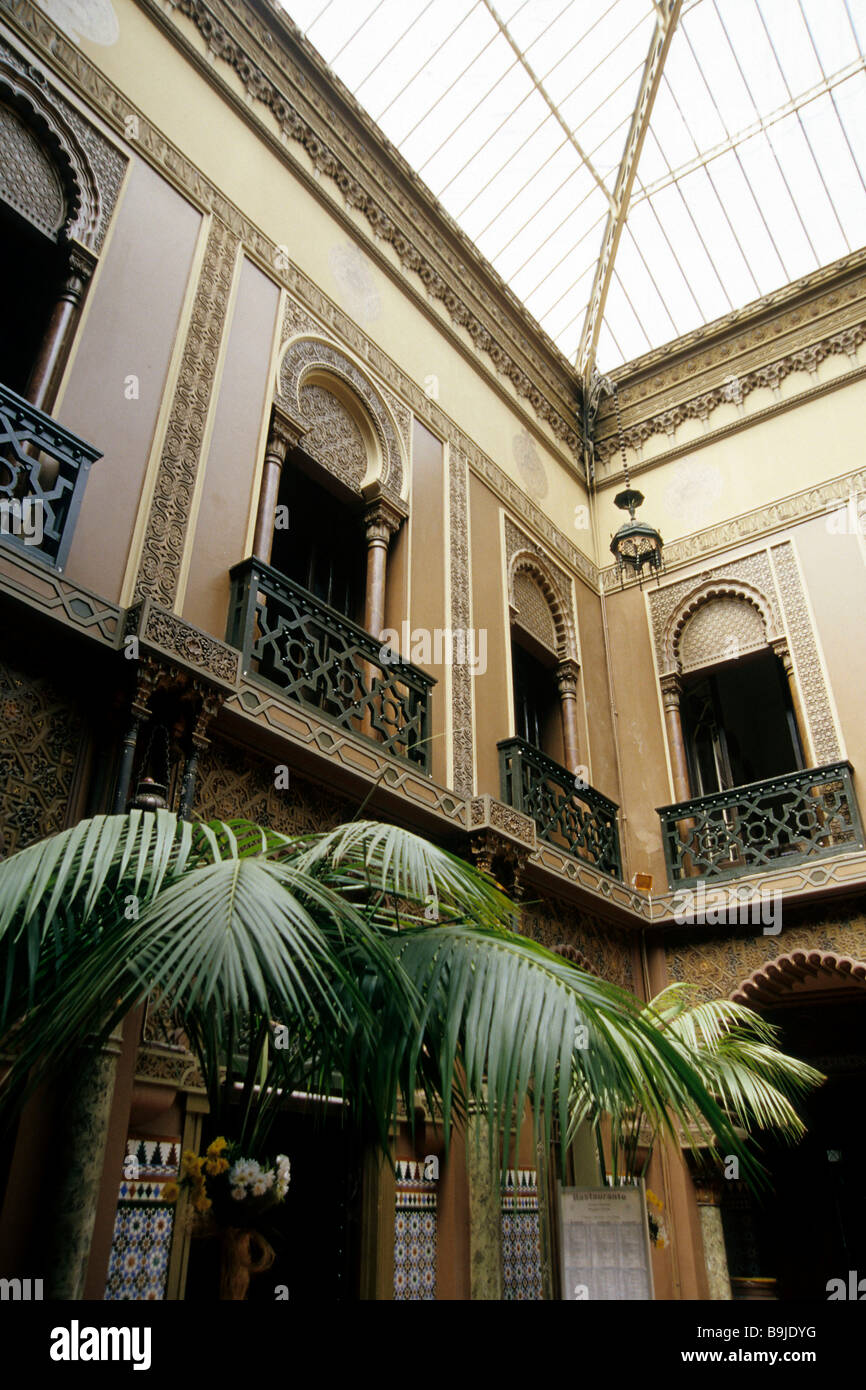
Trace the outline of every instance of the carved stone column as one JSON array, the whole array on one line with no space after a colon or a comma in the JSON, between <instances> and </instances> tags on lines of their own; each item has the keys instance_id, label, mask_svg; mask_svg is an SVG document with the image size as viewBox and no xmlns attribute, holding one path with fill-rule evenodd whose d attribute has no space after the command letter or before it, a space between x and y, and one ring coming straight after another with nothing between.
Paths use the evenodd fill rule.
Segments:
<instances>
[{"instance_id":1,"label":"carved stone column","mask_svg":"<svg viewBox=\"0 0 866 1390\"><path fill-rule=\"evenodd\" d=\"M680 707L682 691L682 684L678 675L670 674L662 677L661 685L674 785L674 796L677 801L688 801L692 796Z\"/></svg>"},{"instance_id":2,"label":"carved stone column","mask_svg":"<svg viewBox=\"0 0 866 1390\"><path fill-rule=\"evenodd\" d=\"M186 760L182 777L179 815L181 819L187 820L191 818L195 792L198 760L200 755L209 745L209 740L206 736L206 731L218 712L225 698L224 694L206 690L198 713L195 719L191 735L191 750Z\"/></svg>"},{"instance_id":3,"label":"carved stone column","mask_svg":"<svg viewBox=\"0 0 866 1390\"><path fill-rule=\"evenodd\" d=\"M724 1237L721 1208L722 1179L715 1176L694 1176L694 1183L702 1236L710 1299L720 1301L731 1301L732 1295Z\"/></svg>"},{"instance_id":4,"label":"carved stone column","mask_svg":"<svg viewBox=\"0 0 866 1390\"><path fill-rule=\"evenodd\" d=\"M275 403L272 409L270 429L266 448L253 543L253 556L269 563L272 551L276 511L282 468L288 453L299 445L308 427L296 420Z\"/></svg>"},{"instance_id":5,"label":"carved stone column","mask_svg":"<svg viewBox=\"0 0 866 1390\"><path fill-rule=\"evenodd\" d=\"M385 607L388 552L392 536L396 533L405 518L405 512L380 494L374 498L367 497L368 504L364 517L367 557L364 628L378 640L385 625Z\"/></svg>"},{"instance_id":6,"label":"carved stone column","mask_svg":"<svg viewBox=\"0 0 866 1390\"><path fill-rule=\"evenodd\" d=\"M71 244L68 249L66 273L28 382L27 397L33 405L47 412L51 408L62 368L68 353L79 309L96 262L92 254L79 244Z\"/></svg>"},{"instance_id":7,"label":"carved stone column","mask_svg":"<svg viewBox=\"0 0 866 1390\"><path fill-rule=\"evenodd\" d=\"M577 722L577 686L580 669L579 664L572 659L565 659L559 662L556 672L557 687L560 695L565 767L576 777L581 765L578 747Z\"/></svg>"},{"instance_id":8,"label":"carved stone column","mask_svg":"<svg viewBox=\"0 0 866 1390\"><path fill-rule=\"evenodd\" d=\"M473 1110L468 1118L466 1141L469 1206L470 1300L501 1301L503 1297L503 1267L501 1201L501 1178L497 1145L491 1155L488 1115Z\"/></svg>"},{"instance_id":9,"label":"carved stone column","mask_svg":"<svg viewBox=\"0 0 866 1390\"><path fill-rule=\"evenodd\" d=\"M87 1268L97 1211L121 1042L122 1025L118 1025L100 1050L85 1062L74 1089L64 1106L62 1161L58 1165L58 1184L55 1197L47 1287L49 1299L77 1302L83 1298Z\"/></svg>"},{"instance_id":10,"label":"carved stone column","mask_svg":"<svg viewBox=\"0 0 866 1390\"><path fill-rule=\"evenodd\" d=\"M124 814L129 798L130 781L135 759L137 742L142 722L149 717L149 702L157 676L157 668L153 662L146 658L140 663L135 689L131 703L131 718L123 742L117 776L112 810L114 814Z\"/></svg>"},{"instance_id":11,"label":"carved stone column","mask_svg":"<svg viewBox=\"0 0 866 1390\"><path fill-rule=\"evenodd\" d=\"M782 638L771 642L772 649L781 661L788 684L794 713L806 766L811 767L816 765L814 751L806 718L792 655L786 639Z\"/></svg>"}]
</instances>

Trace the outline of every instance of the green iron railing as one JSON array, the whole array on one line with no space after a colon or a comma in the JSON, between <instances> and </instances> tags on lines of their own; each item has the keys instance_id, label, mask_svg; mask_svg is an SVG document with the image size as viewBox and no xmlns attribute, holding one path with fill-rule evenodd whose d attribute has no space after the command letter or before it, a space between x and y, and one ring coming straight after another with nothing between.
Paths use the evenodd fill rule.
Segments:
<instances>
[{"instance_id":1,"label":"green iron railing","mask_svg":"<svg viewBox=\"0 0 866 1390\"><path fill-rule=\"evenodd\" d=\"M522 739L512 738L499 743L501 794L504 802L535 819L538 837L576 857L587 860L604 873L621 880L622 871L617 804L573 776L568 770Z\"/></svg>"},{"instance_id":2,"label":"green iron railing","mask_svg":"<svg viewBox=\"0 0 866 1390\"><path fill-rule=\"evenodd\" d=\"M435 679L407 662L396 660L371 634L316 598L310 592L258 559L251 558L231 569L232 594L226 640L243 652L243 669L280 690L286 696L311 707L336 724L372 740L393 755L407 760L428 773L430 764L430 695Z\"/></svg>"},{"instance_id":3,"label":"green iron railing","mask_svg":"<svg viewBox=\"0 0 866 1390\"><path fill-rule=\"evenodd\" d=\"M102 456L101 452L83 441L0 382L0 541L60 572L64 569L91 464Z\"/></svg>"},{"instance_id":4,"label":"green iron railing","mask_svg":"<svg viewBox=\"0 0 866 1390\"><path fill-rule=\"evenodd\" d=\"M799 863L812 858L864 848L863 828L852 784L850 762L840 762L825 766L798 771L657 809L661 819L669 887L704 879L718 880Z\"/></svg>"}]
</instances>

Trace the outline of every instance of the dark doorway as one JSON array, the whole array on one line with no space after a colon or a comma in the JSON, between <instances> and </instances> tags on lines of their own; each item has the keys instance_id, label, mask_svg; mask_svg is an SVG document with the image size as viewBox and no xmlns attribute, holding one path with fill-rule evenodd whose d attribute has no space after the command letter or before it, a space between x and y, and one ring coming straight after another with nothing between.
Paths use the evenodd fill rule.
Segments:
<instances>
[{"instance_id":1,"label":"dark doorway","mask_svg":"<svg viewBox=\"0 0 866 1390\"><path fill-rule=\"evenodd\" d=\"M273 567L306 589L322 602L355 622L363 623L366 553L361 511L305 473L299 455L287 459L282 476L278 504L288 508L288 526L275 529L271 562Z\"/></svg>"},{"instance_id":2,"label":"dark doorway","mask_svg":"<svg viewBox=\"0 0 866 1390\"><path fill-rule=\"evenodd\" d=\"M250 1280L248 1303L316 1303L321 1305L357 1300L360 1288L360 1230L362 1159L355 1132L339 1104L326 1104L284 1111L268 1140L268 1154L286 1153L291 1161L291 1180L286 1199L263 1216L260 1228L275 1251L276 1259L271 1268ZM219 1297L219 1250L214 1239L192 1239L185 1295L186 1302L212 1302ZM202 1147L215 1137L205 1132Z\"/></svg>"},{"instance_id":3,"label":"dark doorway","mask_svg":"<svg viewBox=\"0 0 866 1390\"><path fill-rule=\"evenodd\" d=\"M3 267L3 331L0 335L0 382L21 395L25 394L61 283L62 261L57 245L28 223L0 200L0 263Z\"/></svg>"},{"instance_id":4,"label":"dark doorway","mask_svg":"<svg viewBox=\"0 0 866 1390\"><path fill-rule=\"evenodd\" d=\"M773 1192L756 1199L743 1191L726 1193L722 1211L731 1278L765 1278L775 1280L775 1294L780 1300L827 1301L829 1280L843 1279L847 1287L849 1270L866 1278L866 1192L862 1179L862 1156L866 1139L866 1060L862 1046L866 1017L866 1002L827 995L820 1003L781 1007L767 1016L782 1028L782 1049L811 1063L828 1078L799 1108L808 1130L800 1145L767 1144L761 1157L771 1174Z\"/></svg>"},{"instance_id":5,"label":"dark doorway","mask_svg":"<svg viewBox=\"0 0 866 1390\"><path fill-rule=\"evenodd\" d=\"M516 736L523 739L534 747L551 755L550 746L559 716L559 701L553 670L516 637L512 631L512 670Z\"/></svg>"},{"instance_id":6,"label":"dark doorway","mask_svg":"<svg viewBox=\"0 0 866 1390\"><path fill-rule=\"evenodd\" d=\"M693 796L703 796L729 788L742 786L803 768L804 762L788 686L780 661L768 648L716 669L684 678L682 708Z\"/></svg>"}]
</instances>

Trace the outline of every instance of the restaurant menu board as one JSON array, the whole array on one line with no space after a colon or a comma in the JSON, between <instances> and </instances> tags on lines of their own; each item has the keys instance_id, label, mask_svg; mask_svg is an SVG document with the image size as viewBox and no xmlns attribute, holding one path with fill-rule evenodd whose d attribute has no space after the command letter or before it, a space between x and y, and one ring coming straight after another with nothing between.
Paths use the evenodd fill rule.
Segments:
<instances>
[{"instance_id":1,"label":"restaurant menu board","mask_svg":"<svg viewBox=\"0 0 866 1390\"><path fill-rule=\"evenodd\" d=\"M644 1192L642 1186L593 1189L559 1187L559 1196L562 1299L566 1301L601 1300L650 1300L654 1298Z\"/></svg>"}]
</instances>

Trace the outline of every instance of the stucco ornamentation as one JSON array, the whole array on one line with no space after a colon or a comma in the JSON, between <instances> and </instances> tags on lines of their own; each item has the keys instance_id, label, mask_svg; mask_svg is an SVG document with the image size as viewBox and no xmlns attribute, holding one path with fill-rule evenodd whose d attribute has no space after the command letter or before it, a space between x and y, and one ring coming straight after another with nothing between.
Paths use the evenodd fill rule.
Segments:
<instances>
[{"instance_id":1,"label":"stucco ornamentation","mask_svg":"<svg viewBox=\"0 0 866 1390\"><path fill-rule=\"evenodd\" d=\"M219 218L212 219L179 373L157 473L135 588L135 599L150 596L166 608L172 608L176 599L184 545L215 379L215 368L225 327L235 258L240 239Z\"/></svg>"}]
</instances>

